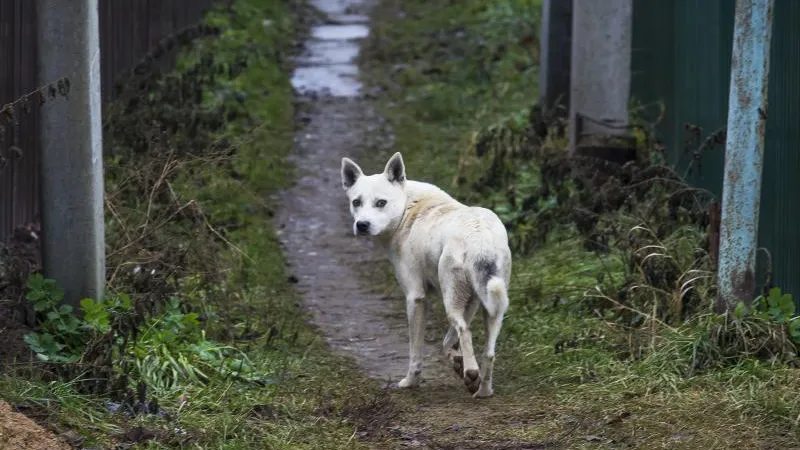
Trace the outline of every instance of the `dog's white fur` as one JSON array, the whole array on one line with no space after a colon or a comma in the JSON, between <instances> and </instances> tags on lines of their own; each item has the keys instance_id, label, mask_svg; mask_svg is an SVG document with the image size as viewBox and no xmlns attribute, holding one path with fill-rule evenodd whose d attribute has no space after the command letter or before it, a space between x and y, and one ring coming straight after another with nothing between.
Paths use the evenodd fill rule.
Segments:
<instances>
[{"instance_id":1,"label":"dog's white fur","mask_svg":"<svg viewBox=\"0 0 800 450\"><path fill-rule=\"evenodd\" d=\"M398 383L398 387L415 387L420 383L425 319L424 297L433 290L441 293L450 327L443 341L443 349L475 398L493 396L492 380L496 343L508 305L508 288L511 272L511 256L506 229L495 213L485 208L466 206L432 184L407 180L402 155L397 153L390 158L383 173L366 176L355 162L348 158L342 158L341 172L343 187L350 202L350 210L354 220L353 229L354 235L370 235L386 246L398 281L405 294L410 337L409 365L406 377ZM481 368L475 358L469 326L479 306L483 305L484 321L487 341Z\"/></svg>"}]
</instances>

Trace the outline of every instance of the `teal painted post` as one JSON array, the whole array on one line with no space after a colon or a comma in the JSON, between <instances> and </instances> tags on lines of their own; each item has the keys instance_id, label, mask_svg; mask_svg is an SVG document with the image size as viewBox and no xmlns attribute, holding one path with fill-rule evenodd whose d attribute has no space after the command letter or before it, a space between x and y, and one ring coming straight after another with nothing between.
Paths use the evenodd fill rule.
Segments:
<instances>
[{"instance_id":1,"label":"teal painted post","mask_svg":"<svg viewBox=\"0 0 800 450\"><path fill-rule=\"evenodd\" d=\"M737 0L736 5L727 130L723 186L718 275L719 292L716 304L717 312L731 311L740 300L749 304L755 291L755 269L765 133L770 46L773 17L774 0Z\"/></svg>"}]
</instances>

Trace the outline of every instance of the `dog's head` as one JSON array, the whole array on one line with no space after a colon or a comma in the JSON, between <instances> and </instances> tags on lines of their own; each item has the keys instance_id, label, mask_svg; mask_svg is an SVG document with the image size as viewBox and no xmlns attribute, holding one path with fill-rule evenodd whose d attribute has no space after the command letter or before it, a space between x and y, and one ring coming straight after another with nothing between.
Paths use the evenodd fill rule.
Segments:
<instances>
[{"instance_id":1,"label":"dog's head","mask_svg":"<svg viewBox=\"0 0 800 450\"><path fill-rule=\"evenodd\" d=\"M406 203L405 183L406 179L404 163L401 155L398 151L391 157L382 173L368 176L364 175L360 167L349 158L343 158L341 168L342 184L350 203L350 210L354 220L353 231L356 236L363 235L378 236L396 229L402 219Z\"/></svg>"}]
</instances>

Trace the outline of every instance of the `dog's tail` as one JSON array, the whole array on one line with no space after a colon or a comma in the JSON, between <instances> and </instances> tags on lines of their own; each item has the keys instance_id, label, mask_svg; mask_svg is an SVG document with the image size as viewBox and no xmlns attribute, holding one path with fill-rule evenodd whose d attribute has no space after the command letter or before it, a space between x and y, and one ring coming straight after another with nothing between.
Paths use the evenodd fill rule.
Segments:
<instances>
[{"instance_id":1,"label":"dog's tail","mask_svg":"<svg viewBox=\"0 0 800 450\"><path fill-rule=\"evenodd\" d=\"M505 313L509 303L506 283L504 279L498 271L497 263L493 260L487 259L480 259L474 263L474 284L486 311L492 317Z\"/></svg>"},{"instance_id":2,"label":"dog's tail","mask_svg":"<svg viewBox=\"0 0 800 450\"><path fill-rule=\"evenodd\" d=\"M504 313L508 306L508 297L507 288L504 280L497 276L493 276L488 282L486 287L487 291L487 300L484 304L488 314L494 318L501 311Z\"/></svg>"}]
</instances>

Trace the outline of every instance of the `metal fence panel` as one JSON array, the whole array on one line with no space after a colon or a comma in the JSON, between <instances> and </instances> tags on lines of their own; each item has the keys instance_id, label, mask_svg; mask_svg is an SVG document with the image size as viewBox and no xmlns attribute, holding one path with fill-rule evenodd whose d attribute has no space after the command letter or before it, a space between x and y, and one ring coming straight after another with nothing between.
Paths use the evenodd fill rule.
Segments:
<instances>
[{"instance_id":1,"label":"metal fence panel","mask_svg":"<svg viewBox=\"0 0 800 450\"><path fill-rule=\"evenodd\" d=\"M765 145L759 237L760 244L772 253L775 284L794 295L800 301L800 209L800 128L800 2L793 0L777 0L775 3L771 51Z\"/></svg>"},{"instance_id":2,"label":"metal fence panel","mask_svg":"<svg viewBox=\"0 0 800 450\"><path fill-rule=\"evenodd\" d=\"M691 151L697 148L696 142L686 145L691 135L684 127L688 123L701 127L705 136L726 126L735 2L728 0L634 0L634 42L632 95L643 102L665 101L666 117L659 128L659 137L667 147L669 160L683 172L692 163L687 181L716 195L721 195L724 158L724 146L718 146L702 153L695 162ZM800 231L795 224L800 217L800 182L796 175L800 168L800 82L800 3L794 0L776 0L769 85L768 114L758 243L772 254L774 283L800 297ZM764 256L759 255L759 287L764 278Z\"/></svg>"}]
</instances>

